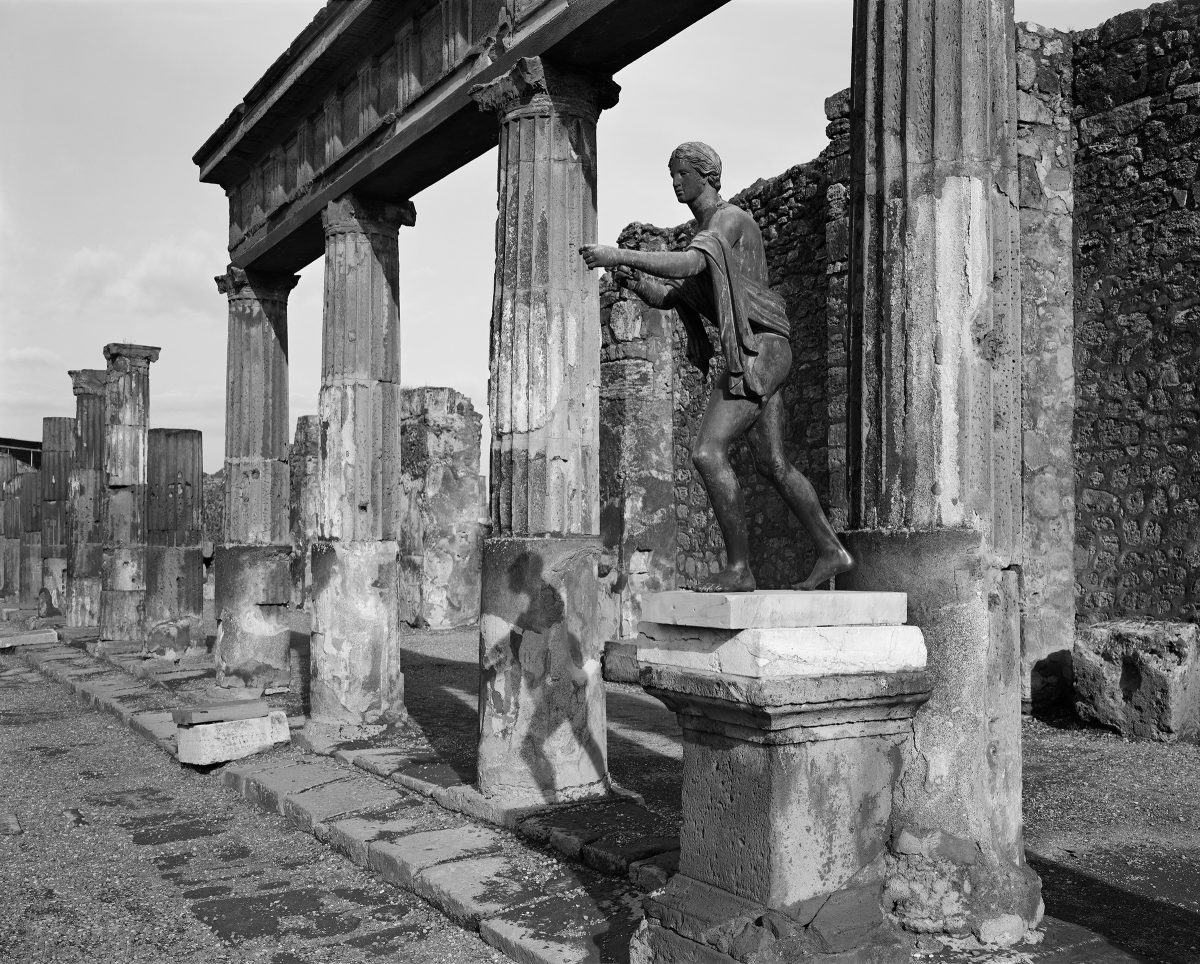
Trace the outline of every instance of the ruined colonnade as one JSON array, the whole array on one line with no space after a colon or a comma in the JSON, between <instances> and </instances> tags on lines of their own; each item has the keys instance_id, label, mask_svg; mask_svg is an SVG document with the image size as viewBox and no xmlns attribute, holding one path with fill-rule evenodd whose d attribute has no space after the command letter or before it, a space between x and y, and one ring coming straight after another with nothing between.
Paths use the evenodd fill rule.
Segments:
<instances>
[{"instance_id":1,"label":"ruined colonnade","mask_svg":"<svg viewBox=\"0 0 1200 964\"><path fill-rule=\"evenodd\" d=\"M99 627L103 561L103 507L107 490L104 457L105 422L104 413L106 371L83 369L69 372L76 401L76 410L73 461L68 488L68 553L66 573L66 626L74 628Z\"/></svg>"}]
</instances>

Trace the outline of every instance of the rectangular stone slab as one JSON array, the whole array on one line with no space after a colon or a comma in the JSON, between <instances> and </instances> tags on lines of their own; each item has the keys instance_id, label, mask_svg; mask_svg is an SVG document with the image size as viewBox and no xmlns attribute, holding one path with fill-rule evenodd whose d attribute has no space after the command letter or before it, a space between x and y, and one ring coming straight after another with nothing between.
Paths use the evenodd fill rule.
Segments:
<instances>
[{"instance_id":1,"label":"rectangular stone slab","mask_svg":"<svg viewBox=\"0 0 1200 964\"><path fill-rule=\"evenodd\" d=\"M750 678L841 675L863 673L890 673L923 670L926 664L926 651L921 630L914 626L814 626L793 628L732 630L653 624L643 620L637 646L639 665L653 664Z\"/></svg>"},{"instance_id":2,"label":"rectangular stone slab","mask_svg":"<svg viewBox=\"0 0 1200 964\"><path fill-rule=\"evenodd\" d=\"M41 629L0 635L0 650L20 646L53 643L58 642L58 633L52 629Z\"/></svg>"},{"instance_id":3,"label":"rectangular stone slab","mask_svg":"<svg viewBox=\"0 0 1200 964\"><path fill-rule=\"evenodd\" d=\"M214 723L178 729L178 758L180 762L195 765L207 765L245 757L266 749L275 744L288 742L290 738L286 715L283 711L272 711L269 716L256 719Z\"/></svg>"},{"instance_id":4,"label":"rectangular stone slab","mask_svg":"<svg viewBox=\"0 0 1200 964\"><path fill-rule=\"evenodd\" d=\"M171 712L176 725L188 727L205 724L262 718L268 716L269 708L264 700L247 700L243 701L218 702L179 708Z\"/></svg>"},{"instance_id":5,"label":"rectangular stone slab","mask_svg":"<svg viewBox=\"0 0 1200 964\"><path fill-rule=\"evenodd\" d=\"M907 618L907 594L898 592L811 591L762 590L751 593L706 593L679 590L645 594L642 598L641 617L643 621L672 625L733 629L754 629L826 626L882 625L903 625Z\"/></svg>"}]
</instances>

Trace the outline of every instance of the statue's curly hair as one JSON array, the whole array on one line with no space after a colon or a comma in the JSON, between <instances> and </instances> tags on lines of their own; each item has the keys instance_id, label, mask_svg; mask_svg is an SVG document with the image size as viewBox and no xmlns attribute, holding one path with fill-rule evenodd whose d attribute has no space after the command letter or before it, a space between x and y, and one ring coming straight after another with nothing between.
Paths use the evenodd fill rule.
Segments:
<instances>
[{"instance_id":1,"label":"statue's curly hair","mask_svg":"<svg viewBox=\"0 0 1200 964\"><path fill-rule=\"evenodd\" d=\"M671 154L670 162L685 161L692 167L695 172L707 181L717 190L721 189L722 162L720 157L713 148L702 142L687 142L678 146Z\"/></svg>"}]
</instances>

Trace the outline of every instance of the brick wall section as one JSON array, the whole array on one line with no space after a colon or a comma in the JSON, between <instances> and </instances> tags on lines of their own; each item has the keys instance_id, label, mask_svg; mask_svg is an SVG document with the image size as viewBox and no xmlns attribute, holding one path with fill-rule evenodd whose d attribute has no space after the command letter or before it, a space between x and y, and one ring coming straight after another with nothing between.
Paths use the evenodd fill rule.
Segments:
<instances>
[{"instance_id":1,"label":"brick wall section","mask_svg":"<svg viewBox=\"0 0 1200 964\"><path fill-rule=\"evenodd\" d=\"M1023 698L1033 704L1054 703L1069 694L1075 617L1074 539L1075 517L1075 475L1072 443L1075 387L1073 375L1074 288L1073 223L1072 41L1070 35L1033 24L1018 24L1017 62L1022 300L1022 479L1023 497L1021 594Z\"/></svg>"},{"instance_id":2,"label":"brick wall section","mask_svg":"<svg viewBox=\"0 0 1200 964\"><path fill-rule=\"evenodd\" d=\"M1196 621L1200 605L1200 495L1197 383L1200 378L1200 203L1197 167L1200 147L1200 5L1171 2L1119 15L1101 26L1075 35L1074 74L1078 148L1075 162L1076 306L1075 329L1077 496L1076 564L1078 615L1085 621L1132 617Z\"/></svg>"}]
</instances>

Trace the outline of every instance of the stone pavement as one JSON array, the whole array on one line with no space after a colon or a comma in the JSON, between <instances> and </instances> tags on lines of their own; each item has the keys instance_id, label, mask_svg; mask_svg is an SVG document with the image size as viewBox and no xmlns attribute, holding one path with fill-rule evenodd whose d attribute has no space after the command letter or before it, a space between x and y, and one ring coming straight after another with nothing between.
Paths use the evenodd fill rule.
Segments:
<instances>
[{"instance_id":1,"label":"stone pavement","mask_svg":"<svg viewBox=\"0 0 1200 964\"><path fill-rule=\"evenodd\" d=\"M640 794L596 802L532 811L490 809L471 789L475 724L468 633L408 637L405 667L414 732L388 735L370 744L324 747L325 755L295 744L214 770L211 774L260 807L277 814L386 881L423 898L514 960L529 962L623 961L630 934L640 918L641 894L664 883L677 854L679 749L673 717L643 694L629 687L609 687L613 776ZM168 752L173 752L174 730L168 709L207 687L211 669L199 664L184 668L125 656L106 664L68 646L23 647L18 655L76 692L82 700L112 712ZM1049 919L1042 944L1012 953L982 956L973 947L926 940L920 956L930 961L1111 962L1131 960L1103 939L1074 925ZM1164 956L1143 958L1168 962L1200 960L1169 948Z\"/></svg>"}]
</instances>

